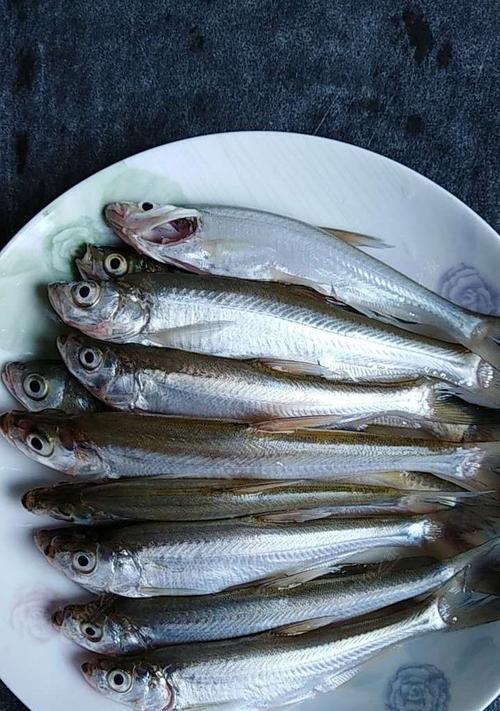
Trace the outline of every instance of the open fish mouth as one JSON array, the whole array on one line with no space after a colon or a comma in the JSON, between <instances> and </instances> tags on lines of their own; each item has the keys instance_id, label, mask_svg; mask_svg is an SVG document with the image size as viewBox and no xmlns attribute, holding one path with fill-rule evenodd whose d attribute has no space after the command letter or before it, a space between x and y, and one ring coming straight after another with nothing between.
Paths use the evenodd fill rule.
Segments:
<instances>
[{"instance_id":1,"label":"open fish mouth","mask_svg":"<svg viewBox=\"0 0 500 711\"><path fill-rule=\"evenodd\" d=\"M158 245L176 244L185 240L192 236L199 227L201 215L198 210L191 208L180 208L170 205L158 207L137 216L132 213L130 206L125 203L112 203L106 206L104 213L106 221L113 230L126 242L134 247L134 241L142 241Z\"/></svg>"}]
</instances>

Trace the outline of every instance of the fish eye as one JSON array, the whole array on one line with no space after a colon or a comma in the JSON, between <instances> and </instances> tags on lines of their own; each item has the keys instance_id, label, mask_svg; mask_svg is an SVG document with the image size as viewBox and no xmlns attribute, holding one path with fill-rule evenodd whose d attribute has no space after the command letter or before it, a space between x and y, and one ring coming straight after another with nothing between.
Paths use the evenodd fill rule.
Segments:
<instances>
[{"instance_id":1,"label":"fish eye","mask_svg":"<svg viewBox=\"0 0 500 711\"><path fill-rule=\"evenodd\" d=\"M114 691L120 693L125 693L131 688L132 684L132 677L130 673L124 670L114 669L109 672L107 676L107 681L110 688Z\"/></svg>"},{"instance_id":2,"label":"fish eye","mask_svg":"<svg viewBox=\"0 0 500 711\"><path fill-rule=\"evenodd\" d=\"M142 202L140 205L141 209L144 211L148 211L153 209L154 205L150 202Z\"/></svg>"},{"instance_id":3,"label":"fish eye","mask_svg":"<svg viewBox=\"0 0 500 711\"><path fill-rule=\"evenodd\" d=\"M33 373L26 376L23 381L23 388L26 395L35 400L41 400L45 398L48 392L48 384L45 378L38 374Z\"/></svg>"},{"instance_id":4,"label":"fish eye","mask_svg":"<svg viewBox=\"0 0 500 711\"><path fill-rule=\"evenodd\" d=\"M82 633L89 641L94 642L98 642L102 637L102 628L94 623L90 623L83 621L80 625L80 629Z\"/></svg>"},{"instance_id":5,"label":"fish eye","mask_svg":"<svg viewBox=\"0 0 500 711\"><path fill-rule=\"evenodd\" d=\"M92 371L98 368L101 364L103 359L101 353L97 350L87 347L85 347L80 350L79 355L79 360L81 365L88 371Z\"/></svg>"},{"instance_id":6,"label":"fish eye","mask_svg":"<svg viewBox=\"0 0 500 711\"><path fill-rule=\"evenodd\" d=\"M87 574L91 573L95 570L96 564L96 556L92 553L84 551L79 551L73 554L72 565L76 572Z\"/></svg>"},{"instance_id":7,"label":"fish eye","mask_svg":"<svg viewBox=\"0 0 500 711\"><path fill-rule=\"evenodd\" d=\"M91 307L97 302L100 296L100 286L94 282L89 281L85 282L82 282L75 285L72 290L73 301L80 307Z\"/></svg>"},{"instance_id":8,"label":"fish eye","mask_svg":"<svg viewBox=\"0 0 500 711\"><path fill-rule=\"evenodd\" d=\"M104 268L107 274L110 276L120 277L126 274L128 270L128 265L127 261L124 256L118 253L114 253L107 256L104 261Z\"/></svg>"},{"instance_id":9,"label":"fish eye","mask_svg":"<svg viewBox=\"0 0 500 711\"><path fill-rule=\"evenodd\" d=\"M54 449L54 444L46 435L39 432L32 432L28 434L26 441L29 448L37 454L44 456L49 456L53 453Z\"/></svg>"}]
</instances>

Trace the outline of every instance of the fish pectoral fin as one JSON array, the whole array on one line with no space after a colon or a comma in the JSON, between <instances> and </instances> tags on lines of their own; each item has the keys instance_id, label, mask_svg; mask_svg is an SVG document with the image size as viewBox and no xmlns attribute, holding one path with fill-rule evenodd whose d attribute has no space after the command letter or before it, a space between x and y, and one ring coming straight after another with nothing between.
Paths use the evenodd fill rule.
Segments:
<instances>
[{"instance_id":1,"label":"fish pectoral fin","mask_svg":"<svg viewBox=\"0 0 500 711\"><path fill-rule=\"evenodd\" d=\"M149 586L139 586L137 589L138 596L141 597L175 596L196 595L200 595L204 593L199 590L190 589L164 588Z\"/></svg>"},{"instance_id":2,"label":"fish pectoral fin","mask_svg":"<svg viewBox=\"0 0 500 711\"><path fill-rule=\"evenodd\" d=\"M283 360L268 358L254 360L255 364L264 368L264 369L297 374L319 376L328 378L334 375L334 371L328 369L318 364L304 362Z\"/></svg>"},{"instance_id":3,"label":"fish pectoral fin","mask_svg":"<svg viewBox=\"0 0 500 711\"><path fill-rule=\"evenodd\" d=\"M391 248L394 246L379 238L368 235L343 230L335 228L321 226L318 228L337 238L346 243L356 247L363 247L363 246L377 249L384 248Z\"/></svg>"},{"instance_id":4,"label":"fish pectoral fin","mask_svg":"<svg viewBox=\"0 0 500 711\"><path fill-rule=\"evenodd\" d=\"M233 325L234 321L209 321L196 323L155 332L150 334L145 334L150 344L154 346L165 347L172 347L172 340L181 337L188 337L192 335L211 334L217 333Z\"/></svg>"},{"instance_id":5,"label":"fish pectoral fin","mask_svg":"<svg viewBox=\"0 0 500 711\"><path fill-rule=\"evenodd\" d=\"M277 636L293 636L300 635L325 626L332 624L337 621L335 617L329 616L314 618L295 623L292 623L272 630L270 635Z\"/></svg>"}]
</instances>

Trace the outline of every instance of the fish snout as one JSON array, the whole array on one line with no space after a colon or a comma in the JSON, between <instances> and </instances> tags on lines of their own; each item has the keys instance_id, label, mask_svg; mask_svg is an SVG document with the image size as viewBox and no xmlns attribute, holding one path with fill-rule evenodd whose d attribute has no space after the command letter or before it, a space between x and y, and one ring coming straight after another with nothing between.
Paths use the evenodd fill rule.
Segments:
<instances>
[{"instance_id":1,"label":"fish snout","mask_svg":"<svg viewBox=\"0 0 500 711\"><path fill-rule=\"evenodd\" d=\"M65 618L64 609L60 608L53 613L51 619L53 625L57 628L62 628Z\"/></svg>"},{"instance_id":2,"label":"fish snout","mask_svg":"<svg viewBox=\"0 0 500 711\"><path fill-rule=\"evenodd\" d=\"M93 667L92 663L88 662L84 662L81 666L81 670L83 674L87 679L91 679L93 675Z\"/></svg>"},{"instance_id":3,"label":"fish snout","mask_svg":"<svg viewBox=\"0 0 500 711\"><path fill-rule=\"evenodd\" d=\"M63 294L66 287L66 283L62 282L56 282L48 285L47 288L48 298L51 305L55 312L63 319Z\"/></svg>"},{"instance_id":4,"label":"fish snout","mask_svg":"<svg viewBox=\"0 0 500 711\"><path fill-rule=\"evenodd\" d=\"M11 393L14 394L15 388L15 384L19 379L23 369L23 364L19 362L14 361L10 362L7 362L3 367L1 374L2 380L4 384Z\"/></svg>"},{"instance_id":5,"label":"fish snout","mask_svg":"<svg viewBox=\"0 0 500 711\"><path fill-rule=\"evenodd\" d=\"M32 489L24 494L21 500L24 508L32 513L35 509L37 504L35 492Z\"/></svg>"},{"instance_id":6,"label":"fish snout","mask_svg":"<svg viewBox=\"0 0 500 711\"><path fill-rule=\"evenodd\" d=\"M0 432L5 438L14 442L19 441L24 441L31 428L31 424L27 417L29 413L13 410L0 415Z\"/></svg>"},{"instance_id":7,"label":"fish snout","mask_svg":"<svg viewBox=\"0 0 500 711\"><path fill-rule=\"evenodd\" d=\"M121 228L123 225L127 210L127 207L120 203L116 202L114 203L110 203L105 207L104 212L104 216L107 223L111 226Z\"/></svg>"},{"instance_id":8,"label":"fish snout","mask_svg":"<svg viewBox=\"0 0 500 711\"><path fill-rule=\"evenodd\" d=\"M38 549L44 556L50 560L53 560L55 556L55 551L53 543L55 537L53 533L50 529L41 529L36 531L34 535L34 540L35 544Z\"/></svg>"}]
</instances>

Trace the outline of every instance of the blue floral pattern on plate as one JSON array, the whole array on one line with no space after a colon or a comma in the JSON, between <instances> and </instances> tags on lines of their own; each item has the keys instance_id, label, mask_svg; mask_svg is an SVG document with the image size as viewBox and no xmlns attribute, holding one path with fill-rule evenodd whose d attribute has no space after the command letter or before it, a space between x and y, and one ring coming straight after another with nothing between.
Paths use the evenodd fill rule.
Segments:
<instances>
[{"instance_id":1,"label":"blue floral pattern on plate","mask_svg":"<svg viewBox=\"0 0 500 711\"><path fill-rule=\"evenodd\" d=\"M438 293L451 301L471 310L486 314L500 314L500 293L493 285L483 278L476 268L462 262L450 268L440 277L437 287Z\"/></svg>"},{"instance_id":2,"label":"blue floral pattern on plate","mask_svg":"<svg viewBox=\"0 0 500 711\"><path fill-rule=\"evenodd\" d=\"M448 711L450 698L449 681L442 671L434 665L427 664L401 666L389 682L386 695L386 708L390 711Z\"/></svg>"}]
</instances>

